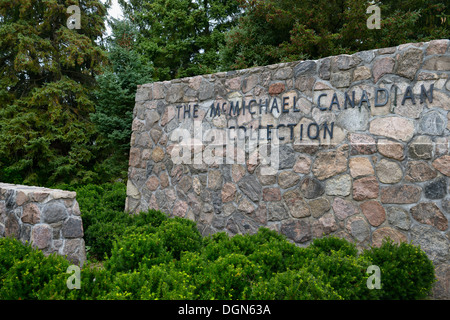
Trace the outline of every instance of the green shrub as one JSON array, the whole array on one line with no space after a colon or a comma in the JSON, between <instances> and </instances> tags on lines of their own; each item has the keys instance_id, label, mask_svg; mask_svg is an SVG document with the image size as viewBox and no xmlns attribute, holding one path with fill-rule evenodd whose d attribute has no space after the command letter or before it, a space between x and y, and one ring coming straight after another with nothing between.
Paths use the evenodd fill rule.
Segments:
<instances>
[{"instance_id":1,"label":"green shrub","mask_svg":"<svg viewBox=\"0 0 450 320\"><path fill-rule=\"evenodd\" d=\"M315 276L321 278L324 282L329 284L343 299L350 300L356 299L357 300L370 298L370 292L366 285L368 276L366 272L367 268L370 264L366 259L349 255L345 255L345 253L340 251L334 251L332 254L322 253L312 258L305 263L305 269Z\"/></svg>"},{"instance_id":2,"label":"green shrub","mask_svg":"<svg viewBox=\"0 0 450 320\"><path fill-rule=\"evenodd\" d=\"M89 227L85 229L84 236L86 246L89 247L89 255L99 260L103 260L107 256L111 256L113 245L117 238L123 235L127 227L127 224L119 223L113 221L101 222L101 221L90 225Z\"/></svg>"},{"instance_id":3,"label":"green shrub","mask_svg":"<svg viewBox=\"0 0 450 320\"><path fill-rule=\"evenodd\" d=\"M124 235L130 232L138 233L140 232L144 233L155 232L162 222L168 219L167 215L159 211L151 210L147 212L142 212L136 215L130 215L127 213L106 211L96 219L94 223L90 224L86 229L84 238L87 246L90 246L90 253L98 259L102 259L106 256L111 256L111 252L115 241Z\"/></svg>"},{"instance_id":4,"label":"green shrub","mask_svg":"<svg viewBox=\"0 0 450 320\"><path fill-rule=\"evenodd\" d=\"M70 263L64 257L53 254L46 257L40 250L32 249L21 261L15 261L14 265L7 271L0 289L0 299L11 300L26 300L40 299L39 290L56 275L65 273Z\"/></svg>"},{"instance_id":5,"label":"green shrub","mask_svg":"<svg viewBox=\"0 0 450 320\"><path fill-rule=\"evenodd\" d=\"M216 261L219 257L224 256L231 253L236 252L236 247L235 249L232 240L227 233L223 232L219 232L208 236L204 238L204 245L202 249L202 254L206 260L211 261Z\"/></svg>"},{"instance_id":6,"label":"green shrub","mask_svg":"<svg viewBox=\"0 0 450 320\"><path fill-rule=\"evenodd\" d=\"M356 257L358 253L358 251L354 243L352 243L342 238L332 237L325 237L321 238L314 239L312 243L310 244L308 248L318 254L322 253L330 255L337 251L341 252L345 255Z\"/></svg>"},{"instance_id":7,"label":"green shrub","mask_svg":"<svg viewBox=\"0 0 450 320\"><path fill-rule=\"evenodd\" d=\"M158 210L149 209L147 212L140 212L139 214L131 215L131 219L130 223L135 226L145 226L150 225L154 227L158 227L165 221L169 219L169 217L164 213Z\"/></svg>"},{"instance_id":8,"label":"green shrub","mask_svg":"<svg viewBox=\"0 0 450 320\"><path fill-rule=\"evenodd\" d=\"M192 276L184 270L179 270L172 268L167 268L167 266L160 265L158 266L154 266L146 273L147 277L147 281L141 290L140 298L144 300L191 300L196 298L195 294L196 290L195 286L193 285Z\"/></svg>"},{"instance_id":9,"label":"green shrub","mask_svg":"<svg viewBox=\"0 0 450 320\"><path fill-rule=\"evenodd\" d=\"M68 290L66 281L70 275L66 273L69 262L62 257L53 255L46 257L42 252L11 238L0 238L0 299L45 299L76 300L99 299L310 299L422 299L430 292L434 279L434 269L432 263L420 248L404 243L396 245L390 241L386 242L379 248L369 248L359 255L354 244L343 239L332 237L316 239L307 247L301 248L288 241L286 237L263 227L254 235L238 235L231 237L223 232L202 238L194 222L176 217L170 218L162 212L153 210L134 215L114 210L117 204L113 204L106 209L97 208L91 203L108 198L105 193L118 191L90 186L84 190L88 200L86 206L90 220L88 236L97 254L107 255L103 267L93 267L88 261L81 270L81 289ZM381 289L368 290L367 285L367 267L375 264L381 268Z\"/></svg>"},{"instance_id":10,"label":"green shrub","mask_svg":"<svg viewBox=\"0 0 450 320\"><path fill-rule=\"evenodd\" d=\"M149 268L145 265L141 265L139 269L129 273L117 273L111 285L111 290L103 295L100 299L113 300L180 300L193 299L193 295L195 288L190 284L191 276L186 272L175 268L173 263L169 263L162 265L155 265Z\"/></svg>"},{"instance_id":11,"label":"green shrub","mask_svg":"<svg viewBox=\"0 0 450 320\"><path fill-rule=\"evenodd\" d=\"M216 233L205 238L204 239L204 247L202 251L206 259L213 261L230 253L237 253L249 256L258 249L260 245L273 241L273 242L280 241L286 241L275 237L271 230L263 228L256 234L254 235L245 234L247 235L238 234L232 237L230 237L227 233L223 232Z\"/></svg>"},{"instance_id":12,"label":"green shrub","mask_svg":"<svg viewBox=\"0 0 450 320\"><path fill-rule=\"evenodd\" d=\"M0 239L0 289L2 286L2 280L6 275L8 270L13 267L16 262L23 260L25 256L32 252L32 247L28 243L24 245L22 242L14 238L6 237Z\"/></svg>"},{"instance_id":13,"label":"green shrub","mask_svg":"<svg viewBox=\"0 0 450 320\"><path fill-rule=\"evenodd\" d=\"M156 233L162 240L167 249L175 259L179 259L182 252L185 251L198 251L202 246L202 237L197 228L195 222L177 217L165 220L164 220L159 227Z\"/></svg>"},{"instance_id":14,"label":"green shrub","mask_svg":"<svg viewBox=\"0 0 450 320\"><path fill-rule=\"evenodd\" d=\"M297 270L288 270L284 272L275 274L274 276L267 280L259 282L253 285L250 292L247 292L245 299L254 300L337 300L342 299L329 284L325 283L319 278L314 277L312 274L304 269Z\"/></svg>"},{"instance_id":15,"label":"green shrub","mask_svg":"<svg viewBox=\"0 0 450 320\"><path fill-rule=\"evenodd\" d=\"M112 283L114 278L114 274L104 268L92 266L89 262L84 264L80 271L80 289L68 289L67 284L67 279L72 275L67 273L55 274L51 280L43 286L43 288L39 290L39 298L45 300L93 300L100 299L112 290Z\"/></svg>"},{"instance_id":16,"label":"green shrub","mask_svg":"<svg viewBox=\"0 0 450 320\"><path fill-rule=\"evenodd\" d=\"M277 273L281 273L288 270L289 268L294 269L301 269L304 265L308 257L311 256L311 251L307 249L298 247L291 243L285 240L274 240L272 238L269 242L261 244L248 256L250 260L260 265L263 277L268 278Z\"/></svg>"},{"instance_id":17,"label":"green shrub","mask_svg":"<svg viewBox=\"0 0 450 320\"><path fill-rule=\"evenodd\" d=\"M386 299L395 300L404 299L409 300L425 298L430 292L435 279L435 273L433 263L419 247L406 243L395 244L392 240L384 241L379 248L373 247L363 252L362 256L368 259L372 265L378 266L380 270L381 289L373 289L372 291L381 299Z\"/></svg>"},{"instance_id":18,"label":"green shrub","mask_svg":"<svg viewBox=\"0 0 450 320\"><path fill-rule=\"evenodd\" d=\"M146 278L142 273L137 270L132 270L134 271L126 273L120 272L115 274L111 284L111 289L98 298L101 300L135 300L140 299L140 291L146 282Z\"/></svg>"},{"instance_id":19,"label":"green shrub","mask_svg":"<svg viewBox=\"0 0 450 320\"><path fill-rule=\"evenodd\" d=\"M249 259L244 255L235 253L231 253L220 258L215 261L209 263L202 274L197 275L196 283L199 287L199 298L202 299L230 300L243 299L245 291L249 289L253 282L257 281L261 276L261 271L258 265Z\"/></svg>"},{"instance_id":20,"label":"green shrub","mask_svg":"<svg viewBox=\"0 0 450 320\"><path fill-rule=\"evenodd\" d=\"M139 232L137 233L130 233L123 236L116 241L113 245L111 257L105 261L105 267L112 272L130 272L138 269L140 264L143 264L149 266L169 261L172 257L165 247L164 239L159 236L159 234L148 234Z\"/></svg>"},{"instance_id":21,"label":"green shrub","mask_svg":"<svg viewBox=\"0 0 450 320\"><path fill-rule=\"evenodd\" d=\"M124 212L124 205L126 197L126 185L122 183L106 183L101 185L90 184L76 187L66 185L57 187L70 190L77 192L77 201L79 204L83 221L84 235L85 244L89 249L89 255L97 259L103 259L106 253L108 257L111 253L112 245L118 235L122 235L126 226L130 224L130 215Z\"/></svg>"}]
</instances>

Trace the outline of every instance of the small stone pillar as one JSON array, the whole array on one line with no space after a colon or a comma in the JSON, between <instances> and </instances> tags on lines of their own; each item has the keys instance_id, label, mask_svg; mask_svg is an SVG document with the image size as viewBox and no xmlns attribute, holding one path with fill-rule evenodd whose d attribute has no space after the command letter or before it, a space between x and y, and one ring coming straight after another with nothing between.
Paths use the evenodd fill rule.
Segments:
<instances>
[{"instance_id":1,"label":"small stone pillar","mask_svg":"<svg viewBox=\"0 0 450 320\"><path fill-rule=\"evenodd\" d=\"M75 192L38 187L0 183L0 237L13 237L23 242L28 242L48 255L54 253L65 256L74 264L81 265L85 262L86 258L83 227L80 211Z\"/></svg>"}]
</instances>

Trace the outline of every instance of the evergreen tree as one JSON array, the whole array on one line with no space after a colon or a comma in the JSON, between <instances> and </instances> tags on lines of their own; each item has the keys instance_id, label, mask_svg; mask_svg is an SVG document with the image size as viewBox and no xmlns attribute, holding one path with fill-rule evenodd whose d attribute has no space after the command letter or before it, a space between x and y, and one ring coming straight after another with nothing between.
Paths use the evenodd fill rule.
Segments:
<instances>
[{"instance_id":1,"label":"evergreen tree","mask_svg":"<svg viewBox=\"0 0 450 320\"><path fill-rule=\"evenodd\" d=\"M112 36L107 39L107 45L110 64L101 75L97 77L98 88L95 92L95 113L91 114L91 118L101 135L98 140L103 149L102 162L98 170L102 172L108 172L111 176L126 178L127 172L134 104L137 85L152 82L153 70L152 64L146 59L138 54L134 49L137 32L126 20L120 21L112 19Z\"/></svg>"},{"instance_id":2,"label":"evergreen tree","mask_svg":"<svg viewBox=\"0 0 450 320\"><path fill-rule=\"evenodd\" d=\"M90 96L95 84L95 76L100 73L104 64L107 60L104 51L94 42L103 35L106 7L99 0L1 0L0 6L0 181L40 185L51 185L57 182L89 182L96 177L91 169L95 160L95 128L89 118L89 114L94 111L94 104ZM80 7L81 21L81 29L68 29L67 20L72 14L66 10L72 5Z\"/></svg>"},{"instance_id":3,"label":"evergreen tree","mask_svg":"<svg viewBox=\"0 0 450 320\"><path fill-rule=\"evenodd\" d=\"M226 34L226 43L221 49L221 61L222 69L236 69L304 59L313 59L345 53L349 54L359 51L394 46L404 43L425 41L450 37L450 6L446 0L409 0L403 1L389 0L374 3L381 8L381 29L367 29L367 20L370 16L365 10L375 2L366 0L339 0L335 1L319 0L238 0L245 13L234 28Z\"/></svg>"},{"instance_id":4,"label":"evergreen tree","mask_svg":"<svg viewBox=\"0 0 450 320\"><path fill-rule=\"evenodd\" d=\"M118 0L124 11L124 15L138 28L137 47L138 52L154 63L155 75L160 80L167 80L182 77L215 72L218 68L218 54L219 48L224 42L224 32L230 29L235 24L236 18L241 12L237 0Z\"/></svg>"}]
</instances>

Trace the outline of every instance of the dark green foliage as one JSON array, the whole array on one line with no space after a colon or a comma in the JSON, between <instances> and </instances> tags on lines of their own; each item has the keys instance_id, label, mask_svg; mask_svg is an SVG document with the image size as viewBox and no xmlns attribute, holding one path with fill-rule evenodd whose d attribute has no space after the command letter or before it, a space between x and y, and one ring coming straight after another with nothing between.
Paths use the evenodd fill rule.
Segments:
<instances>
[{"instance_id":1,"label":"dark green foliage","mask_svg":"<svg viewBox=\"0 0 450 320\"><path fill-rule=\"evenodd\" d=\"M17 262L22 260L25 256L29 254L32 250L31 246L27 245L23 245L21 242L9 237L0 238L0 288L2 285L2 281L6 275L7 271Z\"/></svg>"},{"instance_id":2,"label":"dark green foliage","mask_svg":"<svg viewBox=\"0 0 450 320\"><path fill-rule=\"evenodd\" d=\"M179 259L182 252L185 251L189 251L194 252L200 249L202 245L202 238L193 221L176 217L175 218L166 220L162 222L156 233L157 236L161 238L164 244L167 249L175 259Z\"/></svg>"},{"instance_id":3,"label":"dark green foliage","mask_svg":"<svg viewBox=\"0 0 450 320\"><path fill-rule=\"evenodd\" d=\"M281 273L277 273L272 277L267 280L256 283L249 294L248 292L245 298L251 300L255 299L262 300L338 300L342 299L328 283L324 283L321 279L316 277L304 269L297 270L289 270Z\"/></svg>"},{"instance_id":4,"label":"dark green foliage","mask_svg":"<svg viewBox=\"0 0 450 320\"><path fill-rule=\"evenodd\" d=\"M111 256L105 263L105 267L113 272L130 272L139 268L141 264L149 266L155 265L169 261L172 257L166 249L164 240L157 234L139 233L126 233L114 243Z\"/></svg>"},{"instance_id":5,"label":"dark green foliage","mask_svg":"<svg viewBox=\"0 0 450 320\"><path fill-rule=\"evenodd\" d=\"M93 171L97 149L93 142L96 135L94 126L89 120L89 114L95 109L90 93L95 86L95 75L99 74L107 59L105 53L95 42L104 29L105 8L99 0L84 0L76 1L81 11L81 29L68 29L66 23L69 16L66 11L69 6L75 3L71 0L6 0L0 2L0 134L0 181L7 182L40 185L51 185L58 182L75 183L90 183L99 176Z\"/></svg>"},{"instance_id":6,"label":"dark green foliage","mask_svg":"<svg viewBox=\"0 0 450 320\"><path fill-rule=\"evenodd\" d=\"M105 254L110 255L113 243L117 236L122 235L127 225L129 225L131 216L123 211L126 195L126 185L119 183L108 183L101 185L88 185L75 188L67 188L77 192L77 200L79 204L83 221L84 237L86 245L89 249L89 254L99 259L103 258Z\"/></svg>"},{"instance_id":7,"label":"dark green foliage","mask_svg":"<svg viewBox=\"0 0 450 320\"><path fill-rule=\"evenodd\" d=\"M361 255L347 255L345 250L326 250L321 252L315 247L299 248L280 238L270 236L271 231L263 230L253 236L243 236L235 242L224 233L205 239L202 246L191 251L186 250L190 242L177 242L180 257L176 260L158 235L167 226L166 221L185 226L179 219L167 219L159 227L129 226L133 231L122 236L115 242L112 255L100 268L85 263L81 271L81 290L67 290L66 283L69 276L66 272L69 262L58 256L45 257L41 252L27 247L22 251L18 240L2 240L0 248L9 258L1 260L0 269L5 270L0 291L0 298L5 299L194 299L296 299L300 300L341 299L422 299L429 293L434 279L434 270L431 262L419 248L405 243L398 246L387 241L380 249L372 248ZM378 265L382 271L381 276L382 289L369 290L366 285L369 275L366 271L370 264ZM254 249L241 253L237 252L244 242ZM4 244L10 244L19 250L7 253ZM336 245L336 239L327 239L319 242ZM268 236L271 241L267 246L259 242ZM351 248L345 241L337 246L341 248ZM276 263L278 259L286 262ZM283 241L289 245L282 246ZM275 254L279 248L281 253Z\"/></svg>"},{"instance_id":8,"label":"dark green foliage","mask_svg":"<svg viewBox=\"0 0 450 320\"><path fill-rule=\"evenodd\" d=\"M436 0L431 1L419 0L398 1L394 0L375 2L381 8L381 29L367 29L367 20L370 15L365 12L373 2L365 0L348 0L344 1L310 0L303 1L291 0L237 0L245 11L238 24L226 34L226 43L220 50L222 70L237 69L305 59L316 59L333 55L348 54L360 51L394 46L406 43L450 38L450 8L448 1Z\"/></svg>"},{"instance_id":9,"label":"dark green foliage","mask_svg":"<svg viewBox=\"0 0 450 320\"><path fill-rule=\"evenodd\" d=\"M94 266L89 263L85 263L81 269L80 276L80 289L69 290L67 287L67 281L71 274L65 273L56 273L49 282L43 285L42 289L39 290L39 299L46 300L93 300L102 299L106 292L113 290L112 282L114 281L114 274L107 270L98 266Z\"/></svg>"},{"instance_id":10,"label":"dark green foliage","mask_svg":"<svg viewBox=\"0 0 450 320\"><path fill-rule=\"evenodd\" d=\"M219 46L224 43L224 32L235 24L235 18L240 12L237 1L211 0L206 1L200 0L132 0L128 1L118 0L124 11L124 17L130 21L140 31L136 41L136 47L138 52L152 61L155 69L155 76L160 80L164 80L209 73L218 69L218 56Z\"/></svg>"},{"instance_id":11,"label":"dark green foliage","mask_svg":"<svg viewBox=\"0 0 450 320\"><path fill-rule=\"evenodd\" d=\"M29 252L19 260L16 258L3 260L0 269L6 268L3 263L13 260L14 263L8 270L1 281L0 288L0 299L9 300L29 300L40 299L39 290L55 276L65 272L70 264L64 257L53 254L46 257L39 249L24 249ZM21 243L17 240L13 241L18 242L12 246L17 248ZM18 249L18 256L23 255L23 250ZM15 252L4 253L15 256Z\"/></svg>"},{"instance_id":12,"label":"dark green foliage","mask_svg":"<svg viewBox=\"0 0 450 320\"><path fill-rule=\"evenodd\" d=\"M380 269L381 275L381 288L374 293L381 299L403 300L422 299L428 295L435 280L434 267L432 262L420 248L406 243L396 244L391 241L384 241L381 247L365 250L362 256L368 259L373 265L377 265Z\"/></svg>"},{"instance_id":13,"label":"dark green foliage","mask_svg":"<svg viewBox=\"0 0 450 320\"><path fill-rule=\"evenodd\" d=\"M18 240L6 238L0 240L0 298L5 299L135 299L299 299L344 299L348 300L385 299L422 299L428 295L434 280L434 269L432 263L420 248L404 243L397 245L387 241L379 248L369 248L359 255L354 244L336 237L317 238L307 247L301 248L288 241L285 236L263 227L255 234L230 236L224 232L202 238L194 222L176 217L172 218L159 211L151 210L135 215L124 213L117 198L124 197L124 188L119 184L106 184L102 186L86 186L78 188L78 199L83 216L88 222L85 233L90 235L86 242L98 259L107 258L94 265L88 261L81 269L81 290L68 290L66 283L69 276L66 272L69 262L58 256L45 257L41 252L21 244ZM367 281L370 275L366 272L371 264L381 268L381 289L367 289Z\"/></svg>"},{"instance_id":14,"label":"dark green foliage","mask_svg":"<svg viewBox=\"0 0 450 320\"><path fill-rule=\"evenodd\" d=\"M102 154L97 155L103 160L96 170L106 172L111 176L125 179L127 174L131 132L137 85L154 81L152 64L146 59L137 53L135 47L135 41L138 34L135 28L125 21L115 21L112 25L112 36L107 38L107 45L110 64L97 79L98 88L94 91L95 111L90 116L100 135L97 141L102 147Z\"/></svg>"},{"instance_id":15,"label":"dark green foliage","mask_svg":"<svg viewBox=\"0 0 450 320\"><path fill-rule=\"evenodd\" d=\"M338 251L344 255L356 257L358 252L358 251L354 243L350 243L350 242L344 239L335 237L326 237L314 239L309 248L318 254L322 253L325 254L331 255L335 252Z\"/></svg>"},{"instance_id":16,"label":"dark green foliage","mask_svg":"<svg viewBox=\"0 0 450 320\"><path fill-rule=\"evenodd\" d=\"M141 268L130 273L121 273L117 274L112 283L112 290L105 293L101 299L126 300L134 300L138 299L147 300L178 300L193 299L193 286L189 284L191 276L184 271L175 269L171 263L163 265L148 267L144 265Z\"/></svg>"},{"instance_id":17,"label":"dark green foliage","mask_svg":"<svg viewBox=\"0 0 450 320\"><path fill-rule=\"evenodd\" d=\"M360 257L347 255L343 252L337 251L330 254L328 253L321 253L315 257L309 260L305 264L305 268L307 271L320 278L331 286L343 299L350 300L369 299L371 292L366 285L368 274L365 273L370 264L367 260Z\"/></svg>"},{"instance_id":18,"label":"dark green foliage","mask_svg":"<svg viewBox=\"0 0 450 320\"><path fill-rule=\"evenodd\" d=\"M211 299L230 300L243 299L245 291L249 289L254 282L258 280L260 273L260 267L246 256L242 254L235 253L231 253L220 257L218 259L209 263L208 267L204 269L202 276L203 283L202 286L206 289L201 292L200 299Z\"/></svg>"}]
</instances>

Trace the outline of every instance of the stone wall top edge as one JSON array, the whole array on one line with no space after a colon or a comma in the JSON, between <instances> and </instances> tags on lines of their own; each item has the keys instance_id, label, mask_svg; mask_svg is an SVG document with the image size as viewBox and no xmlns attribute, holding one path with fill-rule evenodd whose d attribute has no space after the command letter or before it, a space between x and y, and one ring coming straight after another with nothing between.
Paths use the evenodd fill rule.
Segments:
<instances>
[{"instance_id":1,"label":"stone wall top edge","mask_svg":"<svg viewBox=\"0 0 450 320\"><path fill-rule=\"evenodd\" d=\"M205 79L218 78L231 78L236 76L240 76L253 73L258 69L275 69L285 67L294 66L299 63L303 62L307 62L311 61L316 63L329 58L341 56L351 56L359 54L363 52L372 52L376 53L381 52L390 48L395 48L395 50L391 53L394 54L399 51L402 51L411 47L420 48L425 49L431 41L450 41L449 39L435 39L427 42L414 42L397 45L398 46L371 49L359 51L351 54L343 54L325 57L318 59L299 60L290 62L284 62L280 63L261 66L250 67L250 68L227 71L222 71L214 73L207 74L203 74L187 77L170 80L158 81L147 83L142 84L137 86L137 88L146 87L150 87L154 84L161 84L184 83L188 82L191 78L201 77Z\"/></svg>"},{"instance_id":2,"label":"stone wall top edge","mask_svg":"<svg viewBox=\"0 0 450 320\"><path fill-rule=\"evenodd\" d=\"M13 190L18 191L22 191L27 193L36 191L37 192L46 192L50 194L59 193L57 194L63 195L67 198L74 198L76 197L76 193L77 192L58 189L53 189L44 187L32 186L16 184L4 183L0 182L0 189Z\"/></svg>"}]
</instances>

